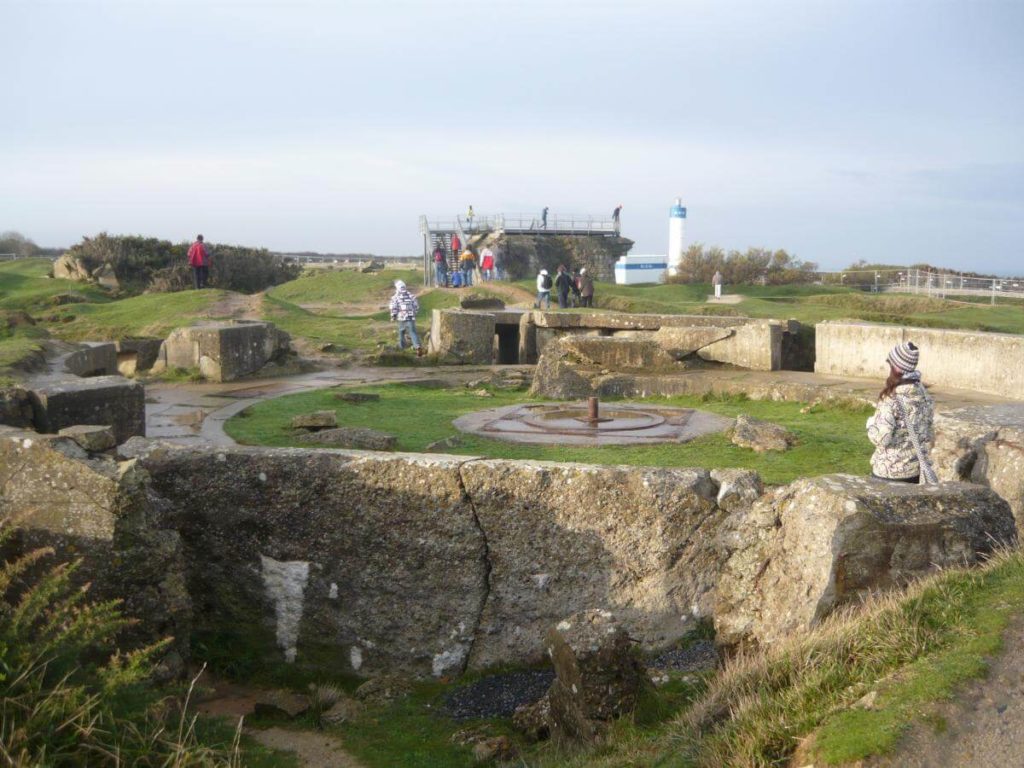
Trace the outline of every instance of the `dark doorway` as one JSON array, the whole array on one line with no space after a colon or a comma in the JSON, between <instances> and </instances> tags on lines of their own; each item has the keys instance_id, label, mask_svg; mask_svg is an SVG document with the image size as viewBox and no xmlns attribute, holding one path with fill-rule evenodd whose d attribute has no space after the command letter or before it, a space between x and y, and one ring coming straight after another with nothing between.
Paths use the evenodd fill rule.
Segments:
<instances>
[{"instance_id":1,"label":"dark doorway","mask_svg":"<svg viewBox=\"0 0 1024 768\"><path fill-rule=\"evenodd\" d=\"M497 364L508 364L513 365L519 363L519 347L520 337L518 324L513 325L509 324L496 324L495 328L498 342L497 349Z\"/></svg>"}]
</instances>

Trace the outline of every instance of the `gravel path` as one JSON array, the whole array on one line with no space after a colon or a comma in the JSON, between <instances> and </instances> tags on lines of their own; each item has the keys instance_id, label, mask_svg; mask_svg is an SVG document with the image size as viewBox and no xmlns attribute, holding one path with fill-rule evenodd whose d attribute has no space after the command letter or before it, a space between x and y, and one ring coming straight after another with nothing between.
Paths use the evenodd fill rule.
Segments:
<instances>
[{"instance_id":1,"label":"gravel path","mask_svg":"<svg viewBox=\"0 0 1024 768\"><path fill-rule=\"evenodd\" d=\"M683 649L676 649L663 652L648 663L648 668L686 672L692 672L710 669L717 665L719 657L713 643L707 640L701 640Z\"/></svg>"},{"instance_id":2,"label":"gravel path","mask_svg":"<svg viewBox=\"0 0 1024 768\"><path fill-rule=\"evenodd\" d=\"M988 678L972 685L954 701L940 710L950 729L940 735L925 725L915 726L902 743L898 755L869 763L874 768L1024 768L1024 617L1018 617L1005 635L1003 655L993 661Z\"/></svg>"},{"instance_id":3,"label":"gravel path","mask_svg":"<svg viewBox=\"0 0 1024 768\"><path fill-rule=\"evenodd\" d=\"M518 706L539 700L547 691L554 679L553 669L519 671L487 676L467 685L456 688L445 695L442 706L445 713L456 720L496 717L510 717Z\"/></svg>"}]
</instances>

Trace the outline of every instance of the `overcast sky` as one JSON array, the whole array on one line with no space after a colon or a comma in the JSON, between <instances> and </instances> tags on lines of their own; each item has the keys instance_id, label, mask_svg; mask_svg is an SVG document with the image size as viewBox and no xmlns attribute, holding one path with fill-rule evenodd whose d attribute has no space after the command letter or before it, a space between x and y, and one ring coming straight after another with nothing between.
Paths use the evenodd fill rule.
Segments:
<instances>
[{"instance_id":1,"label":"overcast sky","mask_svg":"<svg viewBox=\"0 0 1024 768\"><path fill-rule=\"evenodd\" d=\"M781 247L833 269L858 259L1020 272L1024 254L1024 2L927 0L773 2L604 0L531 2L226 0L104 1L1 0L0 230L16 228L42 245L67 245L102 230L184 240L201 231L211 240L288 250L418 252L418 215L452 216L472 202L477 212L592 213L605 216L621 201L624 235L636 240L635 254L666 251L668 205L678 195L688 207L687 239L730 248Z\"/></svg>"}]
</instances>

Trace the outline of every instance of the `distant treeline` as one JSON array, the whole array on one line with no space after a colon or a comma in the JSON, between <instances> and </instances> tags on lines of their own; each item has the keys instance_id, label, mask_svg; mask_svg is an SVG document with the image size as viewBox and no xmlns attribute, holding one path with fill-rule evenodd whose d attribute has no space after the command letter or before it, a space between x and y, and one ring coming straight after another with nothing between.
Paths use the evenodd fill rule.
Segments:
<instances>
[{"instance_id":1,"label":"distant treeline","mask_svg":"<svg viewBox=\"0 0 1024 768\"><path fill-rule=\"evenodd\" d=\"M19 258L42 257L55 257L64 250L60 248L47 248L38 246L35 242L16 231L0 232L0 254L13 254Z\"/></svg>"},{"instance_id":2,"label":"distant treeline","mask_svg":"<svg viewBox=\"0 0 1024 768\"><path fill-rule=\"evenodd\" d=\"M813 262L800 260L783 249L749 248L743 252L736 250L727 251L717 246L707 246L697 242L688 248L684 255L676 275L668 278L668 282L679 283L710 283L716 271L720 272L726 284L768 284L775 285L813 282L817 280L818 265Z\"/></svg>"}]
</instances>

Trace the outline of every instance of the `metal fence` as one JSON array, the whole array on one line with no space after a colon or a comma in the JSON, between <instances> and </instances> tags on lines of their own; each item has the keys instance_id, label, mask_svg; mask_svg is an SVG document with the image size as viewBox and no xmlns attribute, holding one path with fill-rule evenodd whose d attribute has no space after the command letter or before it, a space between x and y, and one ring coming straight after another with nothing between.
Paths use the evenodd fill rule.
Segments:
<instances>
[{"instance_id":1,"label":"metal fence","mask_svg":"<svg viewBox=\"0 0 1024 768\"><path fill-rule=\"evenodd\" d=\"M1000 278L972 276L957 272L939 272L908 268L904 270L849 270L841 272L819 273L823 283L847 286L871 292L907 293L939 297L973 296L990 298L993 304L998 297L1024 299L1024 278Z\"/></svg>"}]
</instances>

